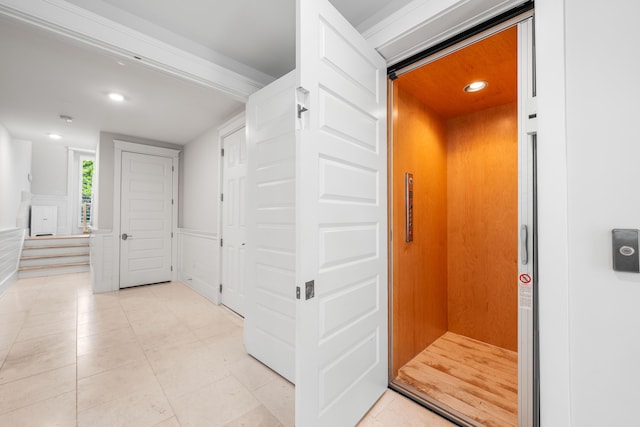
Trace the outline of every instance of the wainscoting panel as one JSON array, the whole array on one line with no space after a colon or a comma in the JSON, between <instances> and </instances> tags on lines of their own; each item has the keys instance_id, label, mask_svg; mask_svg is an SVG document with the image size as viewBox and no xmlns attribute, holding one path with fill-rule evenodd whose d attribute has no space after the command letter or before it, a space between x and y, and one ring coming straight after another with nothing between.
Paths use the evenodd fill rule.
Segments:
<instances>
[{"instance_id":1,"label":"wainscoting panel","mask_svg":"<svg viewBox=\"0 0 640 427\"><path fill-rule=\"evenodd\" d=\"M17 276L17 270L23 242L26 230L15 228L0 231L0 295L14 282Z\"/></svg>"},{"instance_id":2,"label":"wainscoting panel","mask_svg":"<svg viewBox=\"0 0 640 427\"><path fill-rule=\"evenodd\" d=\"M198 230L178 229L178 279L183 282L200 294L207 298L216 304L220 303L219 285L220 281L220 247L219 236L215 233L200 231Z\"/></svg>"},{"instance_id":3,"label":"wainscoting panel","mask_svg":"<svg viewBox=\"0 0 640 427\"><path fill-rule=\"evenodd\" d=\"M114 246L116 242L112 230L93 230L90 239L90 267L93 292L98 293L109 292L118 290L118 283L115 279L114 274L115 250Z\"/></svg>"}]
</instances>

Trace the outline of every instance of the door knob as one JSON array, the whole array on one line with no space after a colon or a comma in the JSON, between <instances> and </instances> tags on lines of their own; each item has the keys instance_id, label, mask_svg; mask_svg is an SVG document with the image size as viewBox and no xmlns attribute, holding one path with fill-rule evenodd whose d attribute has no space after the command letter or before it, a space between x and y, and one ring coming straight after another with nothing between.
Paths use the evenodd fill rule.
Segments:
<instances>
[{"instance_id":1,"label":"door knob","mask_svg":"<svg viewBox=\"0 0 640 427\"><path fill-rule=\"evenodd\" d=\"M129 238L134 237L131 235L126 234L128 233L124 233L121 235L121 239L123 240L127 240Z\"/></svg>"}]
</instances>

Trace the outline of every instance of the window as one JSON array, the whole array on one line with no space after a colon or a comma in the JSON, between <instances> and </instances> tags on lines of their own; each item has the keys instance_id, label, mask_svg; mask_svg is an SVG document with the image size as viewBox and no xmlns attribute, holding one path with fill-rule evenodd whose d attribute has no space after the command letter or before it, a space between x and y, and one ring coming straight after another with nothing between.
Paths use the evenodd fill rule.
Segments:
<instances>
[{"instance_id":1,"label":"window","mask_svg":"<svg viewBox=\"0 0 640 427\"><path fill-rule=\"evenodd\" d=\"M91 222L91 212L93 192L93 186L94 160L81 157L79 162L80 170L80 211L79 213L80 225L85 231Z\"/></svg>"}]
</instances>

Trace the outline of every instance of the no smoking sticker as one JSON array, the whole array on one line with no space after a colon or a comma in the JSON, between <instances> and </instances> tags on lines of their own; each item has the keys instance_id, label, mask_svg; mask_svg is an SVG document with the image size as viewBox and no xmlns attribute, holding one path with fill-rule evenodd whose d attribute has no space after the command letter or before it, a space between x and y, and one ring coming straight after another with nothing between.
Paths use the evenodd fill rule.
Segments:
<instances>
[{"instance_id":1,"label":"no smoking sticker","mask_svg":"<svg viewBox=\"0 0 640 427\"><path fill-rule=\"evenodd\" d=\"M519 307L526 309L531 309L533 304L532 283L532 275L525 273L519 274L519 281L520 285L519 290Z\"/></svg>"},{"instance_id":2,"label":"no smoking sticker","mask_svg":"<svg viewBox=\"0 0 640 427\"><path fill-rule=\"evenodd\" d=\"M531 285L532 279L531 275L524 273L519 275L519 280L521 284L522 285L528 287Z\"/></svg>"}]
</instances>

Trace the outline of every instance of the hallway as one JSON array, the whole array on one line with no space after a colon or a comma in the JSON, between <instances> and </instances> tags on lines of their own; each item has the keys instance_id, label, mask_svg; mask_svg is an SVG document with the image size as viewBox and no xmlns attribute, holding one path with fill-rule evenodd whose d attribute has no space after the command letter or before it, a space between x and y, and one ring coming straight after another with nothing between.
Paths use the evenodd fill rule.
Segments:
<instances>
[{"instance_id":1,"label":"hallway","mask_svg":"<svg viewBox=\"0 0 640 427\"><path fill-rule=\"evenodd\" d=\"M245 353L242 341L242 319L222 306L216 306L179 282L132 288L116 292L94 295L91 291L88 273L19 280L0 297L0 425L121 426L294 426L294 386ZM362 422L360 426L447 426L451 424L392 391L387 391Z\"/></svg>"}]
</instances>

